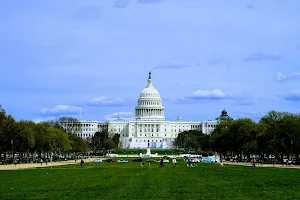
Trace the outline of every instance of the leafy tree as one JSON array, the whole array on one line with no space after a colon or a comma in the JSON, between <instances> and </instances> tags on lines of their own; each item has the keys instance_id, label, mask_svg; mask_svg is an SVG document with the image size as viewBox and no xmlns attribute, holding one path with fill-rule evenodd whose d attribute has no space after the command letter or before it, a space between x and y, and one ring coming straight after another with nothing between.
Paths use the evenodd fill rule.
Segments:
<instances>
[{"instance_id":1,"label":"leafy tree","mask_svg":"<svg viewBox=\"0 0 300 200\"><path fill-rule=\"evenodd\" d=\"M190 131L185 131L178 134L178 136L175 141L175 145L180 148L185 148L190 150L191 149L200 151L209 149L209 139L210 135L206 135L201 132L203 131L192 130L188 130Z\"/></svg>"},{"instance_id":2,"label":"leafy tree","mask_svg":"<svg viewBox=\"0 0 300 200\"><path fill-rule=\"evenodd\" d=\"M91 139L90 145L93 150L94 153L98 152L96 151L101 151L104 147L106 150L106 145L105 145L108 138L108 132L104 130L105 131L98 132L97 131Z\"/></svg>"},{"instance_id":3,"label":"leafy tree","mask_svg":"<svg viewBox=\"0 0 300 200\"><path fill-rule=\"evenodd\" d=\"M16 147L16 149L18 152L22 152L27 153L27 160L30 152L33 152L33 149L35 145L35 128L36 124L35 123L31 121L27 121L21 120L21 121L16 123L17 129L19 130L15 140L14 142Z\"/></svg>"},{"instance_id":4,"label":"leafy tree","mask_svg":"<svg viewBox=\"0 0 300 200\"><path fill-rule=\"evenodd\" d=\"M56 123L58 127L62 127L65 131L66 133L70 133L74 134L81 135L82 131L81 124L79 120L75 118L69 117L62 117L57 120Z\"/></svg>"},{"instance_id":5,"label":"leafy tree","mask_svg":"<svg viewBox=\"0 0 300 200\"><path fill-rule=\"evenodd\" d=\"M120 134L116 134L112 137L111 141L112 140L114 144L114 147L118 148L120 139Z\"/></svg>"}]
</instances>

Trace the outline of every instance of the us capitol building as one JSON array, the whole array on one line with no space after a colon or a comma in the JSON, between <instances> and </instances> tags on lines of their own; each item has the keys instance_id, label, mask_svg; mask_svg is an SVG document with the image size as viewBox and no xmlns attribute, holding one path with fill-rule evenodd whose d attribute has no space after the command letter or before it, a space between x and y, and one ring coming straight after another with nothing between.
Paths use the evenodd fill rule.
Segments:
<instances>
[{"instance_id":1,"label":"us capitol building","mask_svg":"<svg viewBox=\"0 0 300 200\"><path fill-rule=\"evenodd\" d=\"M147 148L149 142L151 148L162 148L166 149L174 147L174 142L180 132L191 130L197 130L207 134L213 131L216 126L219 119L227 118L231 119L223 109L221 116L212 121L185 121L180 117L173 121L166 120L164 116L164 108L160 94L156 88L152 85L151 71L149 75L147 87L142 90L138 99L135 109L135 118L128 121L120 117L115 120L102 122L87 120L81 120L77 122L65 122L61 125L65 130L83 138L91 137L97 132L107 130L111 138L115 134L120 134L120 148Z\"/></svg>"}]
</instances>

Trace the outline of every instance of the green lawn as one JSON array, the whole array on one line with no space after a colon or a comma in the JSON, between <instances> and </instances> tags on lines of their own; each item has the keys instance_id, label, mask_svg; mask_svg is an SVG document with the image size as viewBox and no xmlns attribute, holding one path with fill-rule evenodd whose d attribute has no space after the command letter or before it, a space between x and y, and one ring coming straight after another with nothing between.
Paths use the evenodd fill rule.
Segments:
<instances>
[{"instance_id":1,"label":"green lawn","mask_svg":"<svg viewBox=\"0 0 300 200\"><path fill-rule=\"evenodd\" d=\"M139 163L127 162L129 163L86 163L82 169L79 165L71 165L59 166L51 168L44 168L10 171L0 171L1 182L0 183L0 199L100 199L206 199L219 199L217 200L229 199L300 199L300 169L294 169L266 168L259 167L255 168L249 167L225 165L223 169L218 164L200 164L196 167L188 168L184 162L179 160L177 168L173 168L171 163L165 163L165 168L159 168L157 163L151 163L152 167L150 169L147 162L142 169Z\"/></svg>"}]
</instances>

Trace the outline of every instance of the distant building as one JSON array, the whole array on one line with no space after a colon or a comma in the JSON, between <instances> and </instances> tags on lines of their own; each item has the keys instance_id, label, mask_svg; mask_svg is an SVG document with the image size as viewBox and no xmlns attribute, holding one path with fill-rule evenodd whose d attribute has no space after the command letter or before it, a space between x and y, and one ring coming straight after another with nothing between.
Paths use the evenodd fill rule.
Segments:
<instances>
[{"instance_id":1,"label":"distant building","mask_svg":"<svg viewBox=\"0 0 300 200\"><path fill-rule=\"evenodd\" d=\"M221 116L212 121L186 121L179 117L173 121L165 120L164 113L164 109L159 92L155 89L152 83L151 72L149 72L148 83L146 87L141 92L137 102L137 106L135 108L135 118L128 121L120 117L115 120L103 122L85 120L81 120L77 122L64 122L62 126L66 130L84 138L92 137L96 132L106 130L111 137L115 134L120 134L120 146L124 148L147 148L149 142L151 148L162 148L167 149L172 148L175 140L180 132L191 130L199 130L206 134L211 133L215 128L219 119L230 118L225 110L223 110Z\"/></svg>"},{"instance_id":2,"label":"distant building","mask_svg":"<svg viewBox=\"0 0 300 200\"><path fill-rule=\"evenodd\" d=\"M221 112L223 113L217 118L215 119L218 120L233 120L233 118L229 117L226 110L225 109Z\"/></svg>"}]
</instances>

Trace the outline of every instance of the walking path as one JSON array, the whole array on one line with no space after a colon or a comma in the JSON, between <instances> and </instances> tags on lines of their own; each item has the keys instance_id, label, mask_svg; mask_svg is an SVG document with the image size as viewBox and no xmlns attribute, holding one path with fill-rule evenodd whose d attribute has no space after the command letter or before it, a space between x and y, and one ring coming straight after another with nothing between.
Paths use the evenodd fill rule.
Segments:
<instances>
[{"instance_id":1,"label":"walking path","mask_svg":"<svg viewBox=\"0 0 300 200\"><path fill-rule=\"evenodd\" d=\"M270 167L285 168L295 168L300 169L300 165L287 165L283 164L285 165L279 164L261 164L263 165L256 163L256 165L254 166L259 167ZM252 163L242 163L230 162L226 162L223 164L238 165L247 166L252 167Z\"/></svg>"},{"instance_id":2,"label":"walking path","mask_svg":"<svg viewBox=\"0 0 300 200\"><path fill-rule=\"evenodd\" d=\"M15 170L33 168L48 167L52 166L56 166L72 164L76 164L80 165L80 159L75 162L75 160L62 161L58 162L48 162L46 166L46 162L41 165L40 163L30 163L18 164L0 165L0 170ZM300 165L290 165L290 166L278 164L267 164L259 165L261 164L256 164L256 167L268 167L287 168L293 168L300 169ZM226 162L223 164L238 165L247 166L252 167L252 163L242 163L230 162ZM83 159L85 163L90 162L98 158L91 158L89 159Z\"/></svg>"},{"instance_id":3,"label":"walking path","mask_svg":"<svg viewBox=\"0 0 300 200\"><path fill-rule=\"evenodd\" d=\"M32 163L16 164L0 165L0 170L17 170L21 169L36 168L54 166L66 165L71 164L76 164L80 165L80 160L81 162L80 158L79 160L72 160L56 162L48 162L47 165L44 161L41 166L41 163ZM89 159L83 159L85 163L87 162L91 162L97 158L91 158Z\"/></svg>"}]
</instances>

